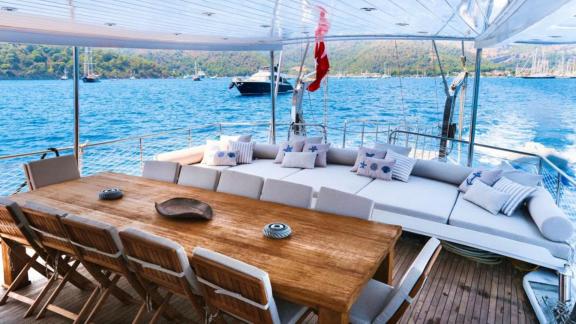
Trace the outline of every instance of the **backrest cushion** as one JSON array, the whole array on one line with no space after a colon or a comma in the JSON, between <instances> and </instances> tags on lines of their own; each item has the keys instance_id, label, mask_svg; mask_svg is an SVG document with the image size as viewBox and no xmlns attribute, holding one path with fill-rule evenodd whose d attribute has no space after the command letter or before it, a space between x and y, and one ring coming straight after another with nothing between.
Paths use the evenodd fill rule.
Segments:
<instances>
[{"instance_id":1,"label":"backrest cushion","mask_svg":"<svg viewBox=\"0 0 576 324\"><path fill-rule=\"evenodd\" d=\"M218 180L220 176L220 171L214 169L192 165L187 165L182 167L179 175L178 184L181 185L195 187L215 191L218 183Z\"/></svg>"},{"instance_id":2,"label":"backrest cushion","mask_svg":"<svg viewBox=\"0 0 576 324\"><path fill-rule=\"evenodd\" d=\"M149 179L167 182L176 183L177 181L180 168L180 164L175 162L163 161L145 161L142 176Z\"/></svg>"},{"instance_id":3,"label":"backrest cushion","mask_svg":"<svg viewBox=\"0 0 576 324\"><path fill-rule=\"evenodd\" d=\"M402 304L407 298L420 277L424 272L433 255L440 244L439 240L435 238L430 238L411 265L409 269L402 278L399 285L392 291L387 300L384 308L380 314L376 318L372 323L387 323L401 306Z\"/></svg>"},{"instance_id":4,"label":"backrest cushion","mask_svg":"<svg viewBox=\"0 0 576 324\"><path fill-rule=\"evenodd\" d=\"M284 168L294 168L313 169L317 160L317 153L313 152L286 152L284 155L281 166Z\"/></svg>"},{"instance_id":5,"label":"backrest cushion","mask_svg":"<svg viewBox=\"0 0 576 324\"><path fill-rule=\"evenodd\" d=\"M539 229L543 236L550 240L560 242L566 242L574 235L574 227L572 223L562 210L555 204L554 200L548 191L542 187L538 187L537 189L528 200L527 203L528 210L531 217Z\"/></svg>"},{"instance_id":6,"label":"backrest cushion","mask_svg":"<svg viewBox=\"0 0 576 324\"><path fill-rule=\"evenodd\" d=\"M275 144L255 143L254 148L253 154L253 158L260 159L275 159L278 153L279 147L279 146Z\"/></svg>"},{"instance_id":7,"label":"backrest cushion","mask_svg":"<svg viewBox=\"0 0 576 324\"><path fill-rule=\"evenodd\" d=\"M25 166L26 175L28 176L28 181L32 190L38 189L42 187L80 178L80 174L76 160L73 155L67 155L58 157L34 161L28 162Z\"/></svg>"},{"instance_id":8,"label":"backrest cushion","mask_svg":"<svg viewBox=\"0 0 576 324\"><path fill-rule=\"evenodd\" d=\"M368 220L371 219L374 206L374 202L370 199L352 194L325 187L321 187L318 194L318 198L315 209L319 211L345 216L354 217Z\"/></svg>"},{"instance_id":9,"label":"backrest cushion","mask_svg":"<svg viewBox=\"0 0 576 324\"><path fill-rule=\"evenodd\" d=\"M309 208L313 195L313 188L309 186L304 185L281 180L267 178L263 187L262 194L260 200L267 201L303 208Z\"/></svg>"},{"instance_id":10,"label":"backrest cushion","mask_svg":"<svg viewBox=\"0 0 576 324\"><path fill-rule=\"evenodd\" d=\"M387 143L377 143L374 145L374 149L386 151L391 150L399 154L406 156L408 156L411 151L411 147L407 147L399 146Z\"/></svg>"},{"instance_id":11,"label":"backrest cushion","mask_svg":"<svg viewBox=\"0 0 576 324\"><path fill-rule=\"evenodd\" d=\"M262 187L264 182L263 178L253 175L238 172L231 170L223 170L221 174L219 183L217 187L217 191L255 199L259 199L261 194Z\"/></svg>"},{"instance_id":12,"label":"backrest cushion","mask_svg":"<svg viewBox=\"0 0 576 324\"><path fill-rule=\"evenodd\" d=\"M290 137L290 141L304 141L307 145L307 143L312 144L318 144L322 143L323 137L321 136L312 137L308 137L303 135L291 135Z\"/></svg>"},{"instance_id":13,"label":"backrest cushion","mask_svg":"<svg viewBox=\"0 0 576 324\"><path fill-rule=\"evenodd\" d=\"M460 185L470 174L474 170L471 168L457 165L449 163L431 160L417 160L415 165L412 171L412 175L448 183L455 185Z\"/></svg>"},{"instance_id":14,"label":"backrest cushion","mask_svg":"<svg viewBox=\"0 0 576 324\"><path fill-rule=\"evenodd\" d=\"M508 162L506 161L502 161L498 168L503 171L502 176L507 178L517 183L527 186L531 186L533 187L538 185L542 180L542 176L537 174L527 172L517 169Z\"/></svg>"},{"instance_id":15,"label":"backrest cushion","mask_svg":"<svg viewBox=\"0 0 576 324\"><path fill-rule=\"evenodd\" d=\"M351 149L339 148L331 147L327 153L327 164L335 164L353 166L355 162L358 155L358 149Z\"/></svg>"}]
</instances>

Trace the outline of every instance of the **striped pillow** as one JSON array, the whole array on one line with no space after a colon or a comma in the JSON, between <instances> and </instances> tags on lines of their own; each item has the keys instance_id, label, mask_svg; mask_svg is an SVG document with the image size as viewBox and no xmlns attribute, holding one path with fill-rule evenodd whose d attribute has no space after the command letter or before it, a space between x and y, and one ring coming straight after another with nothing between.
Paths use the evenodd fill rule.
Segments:
<instances>
[{"instance_id":1,"label":"striped pillow","mask_svg":"<svg viewBox=\"0 0 576 324\"><path fill-rule=\"evenodd\" d=\"M254 142L249 142L229 141L229 150L232 151L238 152L237 163L242 164L247 164L252 163L253 156Z\"/></svg>"},{"instance_id":2,"label":"striped pillow","mask_svg":"<svg viewBox=\"0 0 576 324\"><path fill-rule=\"evenodd\" d=\"M389 149L386 154L385 159L390 160L395 160L395 164L392 170L392 178L405 182L407 182L417 160L403 155L395 152Z\"/></svg>"},{"instance_id":3,"label":"striped pillow","mask_svg":"<svg viewBox=\"0 0 576 324\"><path fill-rule=\"evenodd\" d=\"M503 177L494 184L493 188L500 191L510 195L508 199L501 209L501 212L508 216L511 216L521 203L533 193L536 191L537 187L532 187L524 186L513 181L505 177Z\"/></svg>"}]
</instances>

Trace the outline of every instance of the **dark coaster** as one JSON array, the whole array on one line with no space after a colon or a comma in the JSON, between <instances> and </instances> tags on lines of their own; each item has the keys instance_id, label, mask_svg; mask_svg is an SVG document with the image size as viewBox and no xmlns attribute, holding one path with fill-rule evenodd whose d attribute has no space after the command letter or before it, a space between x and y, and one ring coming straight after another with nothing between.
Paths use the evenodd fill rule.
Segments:
<instances>
[{"instance_id":1,"label":"dark coaster","mask_svg":"<svg viewBox=\"0 0 576 324\"><path fill-rule=\"evenodd\" d=\"M119 199L123 197L123 193L121 189L117 188L110 188L102 190L99 194L99 199L102 200L115 200Z\"/></svg>"}]
</instances>

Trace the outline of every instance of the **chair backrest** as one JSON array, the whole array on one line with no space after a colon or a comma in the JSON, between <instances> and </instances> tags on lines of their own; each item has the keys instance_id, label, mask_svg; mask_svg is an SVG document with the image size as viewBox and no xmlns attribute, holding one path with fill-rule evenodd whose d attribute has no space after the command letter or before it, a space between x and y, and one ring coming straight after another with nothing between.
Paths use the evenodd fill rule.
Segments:
<instances>
[{"instance_id":1,"label":"chair backrest","mask_svg":"<svg viewBox=\"0 0 576 324\"><path fill-rule=\"evenodd\" d=\"M217 187L217 191L255 199L259 199L261 194L264 179L258 176L238 172L229 170L224 170L221 174L218 186Z\"/></svg>"},{"instance_id":2,"label":"chair backrest","mask_svg":"<svg viewBox=\"0 0 576 324\"><path fill-rule=\"evenodd\" d=\"M408 270L402 278L398 286L394 288L384 308L376 318L374 322L379 323L393 323L398 321L422 288L426 281L430 271L436 260L442 248L439 240L435 238L430 238L411 265Z\"/></svg>"},{"instance_id":3,"label":"chair backrest","mask_svg":"<svg viewBox=\"0 0 576 324\"><path fill-rule=\"evenodd\" d=\"M125 274L129 272L126 261L123 255L123 247L119 237L117 229L113 225L73 215L68 215L61 220L65 231L76 252L76 255L84 262L89 262L107 270Z\"/></svg>"},{"instance_id":4,"label":"chair backrest","mask_svg":"<svg viewBox=\"0 0 576 324\"><path fill-rule=\"evenodd\" d=\"M182 166L178 180L179 185L196 187L199 188L213 191L217 189L216 188L220 175L220 171L215 169L208 168L191 165L185 165L187 166Z\"/></svg>"},{"instance_id":5,"label":"chair backrest","mask_svg":"<svg viewBox=\"0 0 576 324\"><path fill-rule=\"evenodd\" d=\"M37 236L30 230L29 225L20 207L16 202L4 197L0 197L0 238L10 240L25 245L31 246L34 250L39 251L43 250Z\"/></svg>"},{"instance_id":6,"label":"chair backrest","mask_svg":"<svg viewBox=\"0 0 576 324\"><path fill-rule=\"evenodd\" d=\"M177 243L168 239L154 235L150 233L133 228L128 228L118 232L120 236L128 262L133 268L138 277L176 293L190 296L192 293L199 294L200 289L192 268L190 265L187 254L183 247Z\"/></svg>"},{"instance_id":7,"label":"chair backrest","mask_svg":"<svg viewBox=\"0 0 576 324\"><path fill-rule=\"evenodd\" d=\"M270 280L267 272L248 264L213 251L198 247L194 251L192 262L205 299L208 305L251 323L269 323L280 324L279 315L273 295Z\"/></svg>"},{"instance_id":8,"label":"chair backrest","mask_svg":"<svg viewBox=\"0 0 576 324\"><path fill-rule=\"evenodd\" d=\"M374 206L374 201L370 199L352 194L325 187L321 187L318 196L315 209L319 211L336 214L344 216L354 217L368 220L371 219Z\"/></svg>"},{"instance_id":9,"label":"chair backrest","mask_svg":"<svg viewBox=\"0 0 576 324\"><path fill-rule=\"evenodd\" d=\"M145 161L144 163L142 175L145 178L172 183L176 183L178 179L178 175L180 170L180 164L176 162L162 161Z\"/></svg>"},{"instance_id":10,"label":"chair backrest","mask_svg":"<svg viewBox=\"0 0 576 324\"><path fill-rule=\"evenodd\" d=\"M74 255L75 253L74 249L70 243L60 220L68 214L66 212L33 202L28 202L23 205L24 215L32 231L38 238L42 246L70 255Z\"/></svg>"},{"instance_id":11,"label":"chair backrest","mask_svg":"<svg viewBox=\"0 0 576 324\"><path fill-rule=\"evenodd\" d=\"M313 188L309 186L304 185L281 180L273 179L270 178L265 180L260 199L264 201L268 201L287 205L295 207L305 208L309 208L310 206L313 195Z\"/></svg>"},{"instance_id":12,"label":"chair backrest","mask_svg":"<svg viewBox=\"0 0 576 324\"><path fill-rule=\"evenodd\" d=\"M80 175L77 162L73 154L58 157L34 161L29 162L23 165L25 173L30 190L35 190L50 185L72 180L79 179Z\"/></svg>"}]
</instances>

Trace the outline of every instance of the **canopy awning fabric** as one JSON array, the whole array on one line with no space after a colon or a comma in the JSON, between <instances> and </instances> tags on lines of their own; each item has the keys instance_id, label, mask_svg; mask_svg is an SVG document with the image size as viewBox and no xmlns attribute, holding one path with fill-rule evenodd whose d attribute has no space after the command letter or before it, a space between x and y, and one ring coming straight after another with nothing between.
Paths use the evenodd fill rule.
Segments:
<instances>
[{"instance_id":1,"label":"canopy awning fabric","mask_svg":"<svg viewBox=\"0 0 576 324\"><path fill-rule=\"evenodd\" d=\"M576 0L322 0L100 0L0 0L0 41L11 42L82 46L212 50L277 50L288 44L300 43L313 39L320 11L325 10L331 26L325 40L402 39L474 41L477 47L490 47L512 43L554 44L563 43L576 43Z\"/></svg>"}]
</instances>

